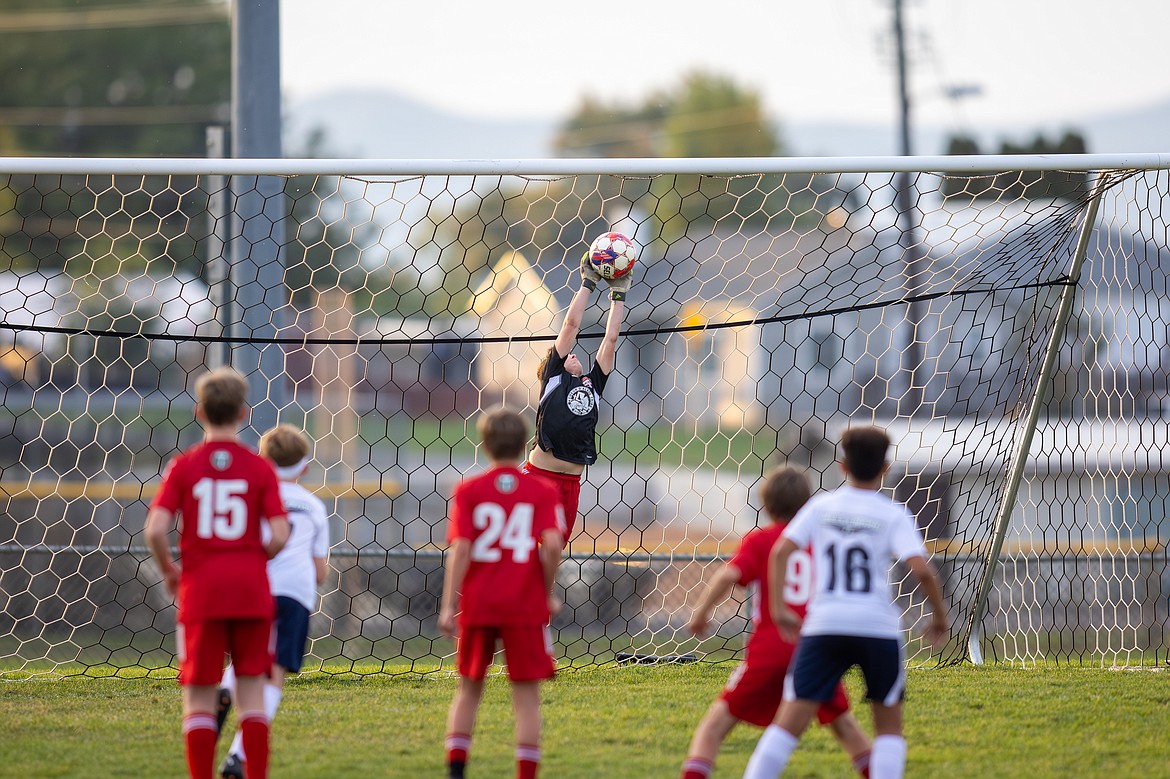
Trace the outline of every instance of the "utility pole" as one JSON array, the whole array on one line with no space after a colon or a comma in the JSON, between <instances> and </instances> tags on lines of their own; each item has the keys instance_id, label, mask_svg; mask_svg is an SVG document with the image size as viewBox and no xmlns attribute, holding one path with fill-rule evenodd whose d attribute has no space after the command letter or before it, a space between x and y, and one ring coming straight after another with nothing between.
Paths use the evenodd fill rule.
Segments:
<instances>
[{"instance_id":1,"label":"utility pole","mask_svg":"<svg viewBox=\"0 0 1170 779\"><path fill-rule=\"evenodd\" d=\"M904 291L909 300L918 294L927 269L925 253L918 239L919 222L914 190L913 173L903 172L895 174L895 205L905 266L904 277ZM923 402L923 387L920 375L923 363L924 345L920 340L922 322L926 312L924 303L908 300L906 319L906 343L901 351L900 371L905 381L904 391L898 401L898 416L909 417L919 415ZM912 156L911 131L911 115L903 6L903 0L893 0L893 28L896 50L900 140L899 153L903 156Z\"/></svg>"},{"instance_id":2,"label":"utility pole","mask_svg":"<svg viewBox=\"0 0 1170 779\"><path fill-rule=\"evenodd\" d=\"M910 128L910 104L907 73L907 63L903 6L903 0L893 0L893 20L896 49L896 59L899 115L900 143L899 154L903 156L912 156L912 151Z\"/></svg>"},{"instance_id":3,"label":"utility pole","mask_svg":"<svg viewBox=\"0 0 1170 779\"><path fill-rule=\"evenodd\" d=\"M232 223L235 232L230 244L231 286L235 293L233 330L238 334L258 341L233 346L231 364L250 378L251 429L263 431L278 423L280 411L289 406L283 346L265 342L283 334L287 294L284 282L284 228L288 210L283 179L272 176L238 176L231 178L235 217ZM231 156L245 158L282 158L279 51L279 0L250 0L232 3L232 101Z\"/></svg>"}]
</instances>

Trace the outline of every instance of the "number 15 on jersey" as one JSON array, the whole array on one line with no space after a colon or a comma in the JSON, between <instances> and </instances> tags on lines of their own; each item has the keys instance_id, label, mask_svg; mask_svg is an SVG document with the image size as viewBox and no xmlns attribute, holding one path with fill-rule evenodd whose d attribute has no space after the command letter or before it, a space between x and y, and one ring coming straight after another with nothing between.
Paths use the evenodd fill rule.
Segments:
<instances>
[{"instance_id":1,"label":"number 15 on jersey","mask_svg":"<svg viewBox=\"0 0 1170 779\"><path fill-rule=\"evenodd\" d=\"M231 541L241 538L247 530L247 507L244 497L247 493L248 483L242 479L221 480L202 478L193 486L192 493L198 502L197 523L196 530L198 537L207 539L214 538Z\"/></svg>"}]
</instances>

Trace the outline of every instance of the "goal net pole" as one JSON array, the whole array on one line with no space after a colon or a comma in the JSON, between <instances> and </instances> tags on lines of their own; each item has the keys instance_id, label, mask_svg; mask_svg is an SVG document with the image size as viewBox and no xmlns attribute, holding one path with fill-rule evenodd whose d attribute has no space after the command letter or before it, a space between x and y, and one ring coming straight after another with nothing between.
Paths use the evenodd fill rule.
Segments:
<instances>
[{"instance_id":1,"label":"goal net pole","mask_svg":"<svg viewBox=\"0 0 1170 779\"><path fill-rule=\"evenodd\" d=\"M983 664L981 621L986 610L1000 556L1011 520L1024 471L1046 395L1051 385L1054 370L1070 317L1082 270L1101 200L1110 179L1110 174L1099 175L1087 206L1067 276L1067 283L1062 290L1035 391L1032 397L1028 413L1012 457L1012 464L995 519L995 532L987 553L984 570L966 629L969 660L977 664Z\"/></svg>"},{"instance_id":2,"label":"goal net pole","mask_svg":"<svg viewBox=\"0 0 1170 779\"><path fill-rule=\"evenodd\" d=\"M880 157L596 158L502 159L377 159L343 158L322 159L290 158L88 158L0 157L0 174L33 174L227 176L352 176L358 173L373 176L423 175L546 176L597 175L632 176L665 175L722 175L846 173L927 173L945 171L951 174L971 174L1001 171L1040 171L1153 170L1170 168L1170 153L1137 153L1129 154L980 155Z\"/></svg>"}]
</instances>

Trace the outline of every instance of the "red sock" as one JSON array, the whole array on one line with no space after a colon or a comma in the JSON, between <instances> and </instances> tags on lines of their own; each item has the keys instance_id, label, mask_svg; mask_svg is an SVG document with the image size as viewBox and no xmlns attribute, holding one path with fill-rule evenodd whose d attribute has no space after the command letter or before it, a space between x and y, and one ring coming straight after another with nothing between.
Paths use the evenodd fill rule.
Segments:
<instances>
[{"instance_id":1,"label":"red sock","mask_svg":"<svg viewBox=\"0 0 1170 779\"><path fill-rule=\"evenodd\" d=\"M270 730L267 716L262 712L251 711L240 713L240 729L242 736L245 764L245 773L248 779L267 779L269 759L269 740Z\"/></svg>"},{"instance_id":2,"label":"red sock","mask_svg":"<svg viewBox=\"0 0 1170 779\"><path fill-rule=\"evenodd\" d=\"M683 762L681 779L708 779L713 767L713 763L703 758L689 757Z\"/></svg>"},{"instance_id":3,"label":"red sock","mask_svg":"<svg viewBox=\"0 0 1170 779\"><path fill-rule=\"evenodd\" d=\"M467 761L471 744L471 735L459 733L451 733L446 736L445 743L447 763L449 767L459 766L456 773L460 775Z\"/></svg>"},{"instance_id":4,"label":"red sock","mask_svg":"<svg viewBox=\"0 0 1170 779\"><path fill-rule=\"evenodd\" d=\"M870 778L870 763L871 751L866 751L853 759L853 765L858 774L866 779Z\"/></svg>"},{"instance_id":5,"label":"red sock","mask_svg":"<svg viewBox=\"0 0 1170 779\"><path fill-rule=\"evenodd\" d=\"M195 712L184 716L182 727L186 744L186 751L189 775L193 779L212 779L214 764L217 736L216 719L213 713Z\"/></svg>"},{"instance_id":6,"label":"red sock","mask_svg":"<svg viewBox=\"0 0 1170 779\"><path fill-rule=\"evenodd\" d=\"M541 751L539 746L534 745L518 744L516 750L516 760L517 768L516 779L536 779L541 757Z\"/></svg>"}]
</instances>

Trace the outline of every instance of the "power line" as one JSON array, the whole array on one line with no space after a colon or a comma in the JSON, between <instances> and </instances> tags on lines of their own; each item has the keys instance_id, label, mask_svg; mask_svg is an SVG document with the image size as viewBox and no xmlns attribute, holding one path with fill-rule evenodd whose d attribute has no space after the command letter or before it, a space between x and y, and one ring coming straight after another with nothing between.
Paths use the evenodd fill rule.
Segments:
<instances>
[{"instance_id":1,"label":"power line","mask_svg":"<svg viewBox=\"0 0 1170 779\"><path fill-rule=\"evenodd\" d=\"M563 130L561 136L566 146L572 149L582 149L601 144L628 142L648 138L660 141L664 133L665 119L632 118L627 121L620 121ZM677 135L696 135L718 130L759 125L763 120L757 105L735 105L732 106L678 114L671 116L671 131Z\"/></svg>"},{"instance_id":2,"label":"power line","mask_svg":"<svg viewBox=\"0 0 1170 779\"><path fill-rule=\"evenodd\" d=\"M42 11L38 10L0 12L0 32L52 32L59 31L180 25L229 21L228 5L220 0L209 0L201 4L174 6L110 6Z\"/></svg>"},{"instance_id":3,"label":"power line","mask_svg":"<svg viewBox=\"0 0 1170 779\"><path fill-rule=\"evenodd\" d=\"M102 125L113 126L180 124L225 123L231 114L227 103L203 105L139 106L47 107L22 107L0 108L0 125L33 127L38 126L54 126L61 127Z\"/></svg>"}]
</instances>

